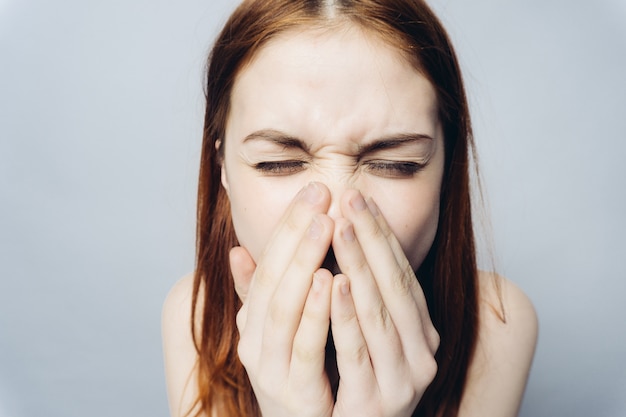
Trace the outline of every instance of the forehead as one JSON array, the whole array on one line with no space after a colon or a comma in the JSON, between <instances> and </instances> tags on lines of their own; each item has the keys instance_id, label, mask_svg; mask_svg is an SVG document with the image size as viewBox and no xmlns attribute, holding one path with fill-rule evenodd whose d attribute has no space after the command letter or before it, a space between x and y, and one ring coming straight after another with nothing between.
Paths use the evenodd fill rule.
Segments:
<instances>
[{"instance_id":1,"label":"forehead","mask_svg":"<svg viewBox=\"0 0 626 417\"><path fill-rule=\"evenodd\" d=\"M431 84L398 50L371 33L366 32L354 25L344 25L330 29L303 29L284 32L263 46L237 76L231 96L231 107L227 125L226 137L240 138L255 130L272 128L310 140L346 138L357 143L372 136L381 136L402 132L415 132L434 135L437 123L436 96Z\"/></svg>"}]
</instances>

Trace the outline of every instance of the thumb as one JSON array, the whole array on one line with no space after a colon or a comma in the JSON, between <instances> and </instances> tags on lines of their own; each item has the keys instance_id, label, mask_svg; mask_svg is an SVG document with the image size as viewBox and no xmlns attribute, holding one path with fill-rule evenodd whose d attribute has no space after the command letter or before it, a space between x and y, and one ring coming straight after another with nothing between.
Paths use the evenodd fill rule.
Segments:
<instances>
[{"instance_id":1,"label":"thumb","mask_svg":"<svg viewBox=\"0 0 626 417\"><path fill-rule=\"evenodd\" d=\"M229 255L230 266L234 281L235 289L242 303L244 303L256 268L256 264L247 250L239 245L231 249Z\"/></svg>"}]
</instances>

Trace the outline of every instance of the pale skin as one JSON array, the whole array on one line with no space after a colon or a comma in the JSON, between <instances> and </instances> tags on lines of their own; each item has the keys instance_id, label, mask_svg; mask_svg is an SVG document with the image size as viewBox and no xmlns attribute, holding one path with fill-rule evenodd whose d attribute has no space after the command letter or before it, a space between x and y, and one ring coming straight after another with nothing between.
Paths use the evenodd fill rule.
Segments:
<instances>
[{"instance_id":1,"label":"pale skin","mask_svg":"<svg viewBox=\"0 0 626 417\"><path fill-rule=\"evenodd\" d=\"M241 338L238 349L264 416L410 416L437 371L434 355L440 340L431 322L421 287L414 274L432 244L437 228L445 143L436 111L436 96L430 83L393 48L355 27L345 26L329 30L303 30L282 35L269 42L239 74L235 84L223 147L222 183L231 201L233 221L241 246L231 250L231 266L237 291L244 304L236 319ZM536 318L531 304L521 291L504 279L482 274L480 280L481 317L477 352L469 370L468 384L461 405L460 416L516 416L536 343ZM172 416L182 416L195 396L194 366L196 357L189 331L191 277L186 277L174 287L164 306L163 327L168 394ZM340 376L336 402L330 387L338 382L324 370L326 336L331 325ZM501 299L506 313L506 324L497 315ZM500 279L501 298L492 283ZM336 262L326 254L332 247Z\"/></svg>"}]
</instances>

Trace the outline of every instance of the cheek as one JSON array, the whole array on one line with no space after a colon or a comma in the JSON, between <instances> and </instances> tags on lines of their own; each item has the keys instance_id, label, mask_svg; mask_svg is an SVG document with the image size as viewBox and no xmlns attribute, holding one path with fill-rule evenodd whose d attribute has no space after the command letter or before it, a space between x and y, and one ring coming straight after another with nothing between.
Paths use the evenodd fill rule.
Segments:
<instances>
[{"instance_id":1,"label":"cheek","mask_svg":"<svg viewBox=\"0 0 626 417\"><path fill-rule=\"evenodd\" d=\"M432 198L408 199L404 200L401 204L388 205L382 204L378 204L388 223L391 229L398 240L406 256L414 270L417 270L423 261L431 247L437 231L439 214L439 195L433 195Z\"/></svg>"},{"instance_id":2,"label":"cheek","mask_svg":"<svg viewBox=\"0 0 626 417\"><path fill-rule=\"evenodd\" d=\"M231 212L236 235L240 245L249 251L256 263L263 250L267 244L285 211L298 190L294 191L277 187L265 187L261 184L256 183L247 187L245 182L239 182L234 188L231 182L230 193Z\"/></svg>"}]
</instances>

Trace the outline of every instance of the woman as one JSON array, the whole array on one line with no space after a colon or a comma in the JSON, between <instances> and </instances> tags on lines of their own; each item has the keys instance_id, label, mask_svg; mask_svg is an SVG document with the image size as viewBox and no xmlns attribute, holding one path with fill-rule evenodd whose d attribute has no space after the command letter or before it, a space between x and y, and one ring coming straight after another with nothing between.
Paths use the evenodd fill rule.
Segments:
<instances>
[{"instance_id":1,"label":"woman","mask_svg":"<svg viewBox=\"0 0 626 417\"><path fill-rule=\"evenodd\" d=\"M226 24L209 57L206 112L199 185L196 272L176 285L165 302L163 324L168 393L172 416L514 416L518 412L536 343L536 317L531 304L521 291L501 277L477 271L470 208L470 159L473 147L467 104L457 61L444 29L426 5L419 0L252 0L243 2Z\"/></svg>"}]
</instances>

